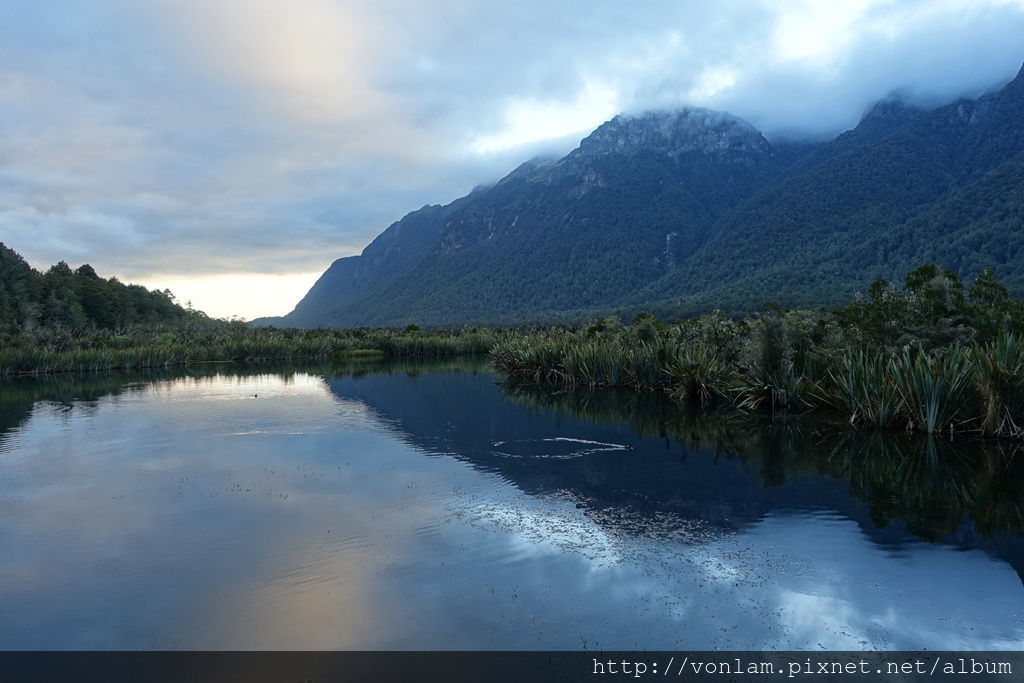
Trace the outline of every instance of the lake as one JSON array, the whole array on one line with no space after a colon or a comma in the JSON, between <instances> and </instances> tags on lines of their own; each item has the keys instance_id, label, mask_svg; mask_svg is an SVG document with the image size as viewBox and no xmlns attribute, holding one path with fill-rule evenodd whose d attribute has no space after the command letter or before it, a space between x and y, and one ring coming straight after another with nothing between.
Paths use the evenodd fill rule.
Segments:
<instances>
[{"instance_id":1,"label":"lake","mask_svg":"<svg viewBox=\"0 0 1024 683\"><path fill-rule=\"evenodd\" d=\"M758 422L729 415L702 415L686 412L658 396L506 386L485 361L367 362L283 367L204 366L170 373L82 375L8 381L0 391L0 648L21 649L1024 649L1024 455L1011 445L870 435L820 421Z\"/></svg>"}]
</instances>

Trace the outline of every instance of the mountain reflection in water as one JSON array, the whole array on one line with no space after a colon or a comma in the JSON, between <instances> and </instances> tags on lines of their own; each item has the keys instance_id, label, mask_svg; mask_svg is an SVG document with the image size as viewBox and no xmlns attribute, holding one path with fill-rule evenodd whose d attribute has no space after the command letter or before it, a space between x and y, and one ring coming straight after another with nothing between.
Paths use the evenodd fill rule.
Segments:
<instances>
[{"instance_id":1,"label":"mountain reflection in water","mask_svg":"<svg viewBox=\"0 0 1024 683\"><path fill-rule=\"evenodd\" d=\"M7 648L375 649L636 648L1020 649L1024 644L1022 461L1015 445L872 435L822 421L759 422L729 414L689 414L656 394L555 390L502 383L483 360L250 367L209 366L165 373L80 375L10 382L0 386L0 639Z\"/></svg>"}]
</instances>

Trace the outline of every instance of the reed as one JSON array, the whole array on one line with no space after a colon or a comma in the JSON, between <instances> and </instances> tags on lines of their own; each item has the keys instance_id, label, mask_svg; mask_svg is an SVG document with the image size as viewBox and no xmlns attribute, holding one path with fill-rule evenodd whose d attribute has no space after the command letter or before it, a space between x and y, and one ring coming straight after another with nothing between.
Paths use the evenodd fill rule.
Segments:
<instances>
[{"instance_id":1,"label":"reed","mask_svg":"<svg viewBox=\"0 0 1024 683\"><path fill-rule=\"evenodd\" d=\"M682 402L694 400L705 406L715 403L724 403L731 400L730 389L737 377L737 369L722 359L716 349L707 344L694 343L677 346L671 350L662 370L668 376L670 385L669 394L675 399Z\"/></svg>"},{"instance_id":2,"label":"reed","mask_svg":"<svg viewBox=\"0 0 1024 683\"><path fill-rule=\"evenodd\" d=\"M302 359L326 359L362 355L380 355L410 357L486 354L501 332L488 330L419 331L375 330L279 330L227 324L219 328L204 327L200 328L100 331L75 335L64 331L45 330L23 335L0 346L0 376L149 368L208 362L271 362Z\"/></svg>"},{"instance_id":3,"label":"reed","mask_svg":"<svg viewBox=\"0 0 1024 683\"><path fill-rule=\"evenodd\" d=\"M775 416L817 409L839 412L852 424L868 429L963 433L1000 438L1024 438L1024 341L1014 334L1002 334L981 344L925 348L911 345L900 351L816 347L809 333L794 336L794 327L777 315L748 323L731 323L713 315L706 319L667 325L644 317L628 327L606 319L585 328L422 330L417 329L283 330L229 324L73 333L66 330L35 330L0 339L0 376L162 368L210 362L278 363L293 360L325 360L363 355L411 358L434 358L488 354L494 367L515 382L568 387L629 389L634 392L663 392L678 404L725 407Z\"/></svg>"},{"instance_id":4,"label":"reed","mask_svg":"<svg viewBox=\"0 0 1024 683\"><path fill-rule=\"evenodd\" d=\"M810 399L813 384L803 376L796 373L788 363L783 367L765 376L757 374L751 375L741 375L737 386L731 388L735 395L735 404L739 409L769 412L772 416L786 412L802 412L813 407Z\"/></svg>"}]
</instances>

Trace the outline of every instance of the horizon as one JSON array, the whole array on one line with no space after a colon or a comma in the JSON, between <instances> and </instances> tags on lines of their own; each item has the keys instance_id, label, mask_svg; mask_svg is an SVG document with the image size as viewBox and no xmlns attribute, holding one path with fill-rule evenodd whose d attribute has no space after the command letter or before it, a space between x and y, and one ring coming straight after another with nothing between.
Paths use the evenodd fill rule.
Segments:
<instances>
[{"instance_id":1,"label":"horizon","mask_svg":"<svg viewBox=\"0 0 1024 683\"><path fill-rule=\"evenodd\" d=\"M1024 2L808 2L783 9L734 3L686 7L663 2L630 11L608 4L585 11L575 4L526 13L510 7L484 11L465 2L421 2L399 15L388 5L307 0L288 11L269 2L156 3L144 9L113 0L78 4L57 0L31 8L0 8L0 32L7 46L0 72L0 170L6 181L0 195L3 241L41 271L58 262L92 265L100 275L171 292L214 317L258 317L287 314L334 259L357 254L390 224L421 205L448 203L539 155L562 156L601 123L621 114L702 106L740 116L770 137L831 137L855 125L869 105L898 91L910 102L931 106L982 93L1014 77L1022 65L1018 38L1024 31ZM494 49L493 25L518 27L533 39L532 49L509 55Z\"/></svg>"}]
</instances>

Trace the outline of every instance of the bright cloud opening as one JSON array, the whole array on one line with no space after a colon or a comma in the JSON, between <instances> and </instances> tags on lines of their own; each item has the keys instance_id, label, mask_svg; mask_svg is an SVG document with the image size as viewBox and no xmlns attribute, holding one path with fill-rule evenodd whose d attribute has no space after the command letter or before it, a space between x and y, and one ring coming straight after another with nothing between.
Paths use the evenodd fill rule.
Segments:
<instances>
[{"instance_id":1,"label":"bright cloud opening","mask_svg":"<svg viewBox=\"0 0 1024 683\"><path fill-rule=\"evenodd\" d=\"M567 102L551 99L519 99L511 101L505 109L505 127L497 132L477 137L469 145L475 154L485 155L525 146L534 143L562 138L575 133L588 132L601 123L611 118L618 112L619 98L617 91L608 85L589 81L573 102Z\"/></svg>"},{"instance_id":2,"label":"bright cloud opening","mask_svg":"<svg viewBox=\"0 0 1024 683\"><path fill-rule=\"evenodd\" d=\"M320 276L321 271L300 273L280 274L247 273L186 277L155 275L139 283L151 289L171 289L179 304L191 303L192 307L202 311L214 318L228 318L236 316L249 320L270 315L283 315L290 312Z\"/></svg>"}]
</instances>

